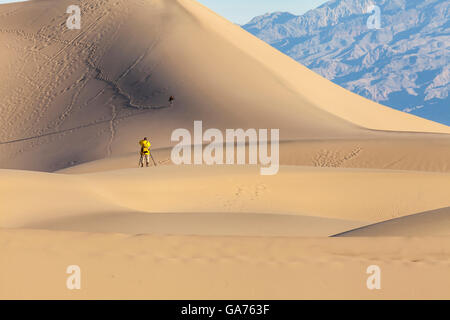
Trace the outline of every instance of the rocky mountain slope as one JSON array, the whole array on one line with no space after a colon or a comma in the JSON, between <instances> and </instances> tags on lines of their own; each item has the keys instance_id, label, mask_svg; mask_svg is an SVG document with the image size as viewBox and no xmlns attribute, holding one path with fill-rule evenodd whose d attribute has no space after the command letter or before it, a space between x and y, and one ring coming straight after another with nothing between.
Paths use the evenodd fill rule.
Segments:
<instances>
[{"instance_id":1,"label":"rocky mountain slope","mask_svg":"<svg viewBox=\"0 0 450 320\"><path fill-rule=\"evenodd\" d=\"M243 28L323 76L343 87L365 97L391 107L439 122L450 125L450 101L449 96L450 80L450 0L333 0L301 16L279 12L257 17L247 24ZM376 5L380 10L380 29L368 27L368 20L376 15L375 11L368 12L371 5Z\"/></svg>"}]
</instances>

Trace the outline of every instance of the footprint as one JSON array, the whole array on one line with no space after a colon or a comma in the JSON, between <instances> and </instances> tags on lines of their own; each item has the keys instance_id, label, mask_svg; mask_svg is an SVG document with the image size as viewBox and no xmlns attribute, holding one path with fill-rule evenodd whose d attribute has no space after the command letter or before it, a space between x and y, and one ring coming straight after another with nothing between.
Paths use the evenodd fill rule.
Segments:
<instances>
[{"instance_id":1,"label":"footprint","mask_svg":"<svg viewBox=\"0 0 450 320\"><path fill-rule=\"evenodd\" d=\"M339 151L326 150L322 150L316 155L312 161L315 167L336 167L334 168L340 167L346 162L354 158L358 157L362 150L362 148L358 146L349 153L344 155Z\"/></svg>"}]
</instances>

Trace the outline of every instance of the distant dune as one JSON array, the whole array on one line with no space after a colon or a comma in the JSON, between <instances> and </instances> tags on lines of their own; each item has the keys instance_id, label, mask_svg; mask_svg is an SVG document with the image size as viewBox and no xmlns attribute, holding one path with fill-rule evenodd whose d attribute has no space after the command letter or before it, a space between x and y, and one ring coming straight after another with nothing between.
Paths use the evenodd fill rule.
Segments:
<instances>
[{"instance_id":1,"label":"distant dune","mask_svg":"<svg viewBox=\"0 0 450 320\"><path fill-rule=\"evenodd\" d=\"M440 209L391 220L349 231L336 235L339 237L374 237L405 236L409 237L418 236L450 236L450 207Z\"/></svg>"},{"instance_id":2,"label":"distant dune","mask_svg":"<svg viewBox=\"0 0 450 320\"><path fill-rule=\"evenodd\" d=\"M0 6L0 114L0 279L0 298L86 299L123 298L245 299L314 298L449 298L449 237L435 238L447 233L447 212L421 213L450 207L450 128L378 105L332 84L193 0L87 0L79 2L82 12L82 30L68 30L65 26L67 6L74 4L69 0L38 0ZM280 171L274 176L260 176L260 165L175 166L170 159L172 130L182 128L192 130L194 120L201 120L205 129L280 129ZM372 292L366 289L366 267L375 263L383 267L383 292ZM149 136L156 166L138 170L139 139ZM77 264L83 271L83 290L71 292L65 288L67 266ZM327 238L350 231L349 235L366 233L369 238ZM418 229L417 238L401 238L411 235L409 225ZM167 104L170 95L176 96L174 106Z\"/></svg>"}]
</instances>

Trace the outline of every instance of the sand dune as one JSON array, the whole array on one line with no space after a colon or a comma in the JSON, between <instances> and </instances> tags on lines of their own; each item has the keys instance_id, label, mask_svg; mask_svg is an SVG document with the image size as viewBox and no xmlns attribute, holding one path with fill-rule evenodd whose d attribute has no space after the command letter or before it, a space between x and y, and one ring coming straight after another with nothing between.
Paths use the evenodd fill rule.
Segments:
<instances>
[{"instance_id":1,"label":"sand dune","mask_svg":"<svg viewBox=\"0 0 450 320\"><path fill-rule=\"evenodd\" d=\"M345 232L335 236L342 237L372 237L407 236L411 237L416 236L450 236L450 207L431 211L404 217L386 221L354 230Z\"/></svg>"},{"instance_id":2,"label":"sand dune","mask_svg":"<svg viewBox=\"0 0 450 320\"><path fill-rule=\"evenodd\" d=\"M344 90L315 74L241 29L191 0L120 0L84 1L81 5L83 26L81 30L65 29L66 8L73 3L69 0L40 0L0 7L0 42L11 44L3 48L0 67L8 81L1 81L2 115L0 122L0 167L5 168L53 171L75 164L135 151L137 140L150 135L155 148L170 147L170 133L177 128L192 128L193 120L203 120L205 127L224 128L280 128L282 140L321 138L348 139L359 137L385 137L387 133L364 129L450 133L448 127L383 107ZM175 107L169 107L166 101L171 94L176 96Z\"/></svg>"},{"instance_id":3,"label":"sand dune","mask_svg":"<svg viewBox=\"0 0 450 320\"><path fill-rule=\"evenodd\" d=\"M0 227L17 227L24 224L64 216L101 213L106 212L114 213L117 207L93 193L92 187L81 179L73 176L67 177L43 173L19 171L0 170L0 210L1 214L0 219Z\"/></svg>"},{"instance_id":4,"label":"sand dune","mask_svg":"<svg viewBox=\"0 0 450 320\"><path fill-rule=\"evenodd\" d=\"M290 167L282 167L276 176L260 176L258 166L219 166L215 167L169 166L146 169L130 169L81 175L70 175L20 172L8 170L0 170L2 223L0 227L22 227L28 223L37 223L57 218L91 215L97 213L149 212L154 213L246 213L285 214L371 222L376 222L450 206L450 174L400 171ZM24 194L30 194L26 201L19 201Z\"/></svg>"},{"instance_id":5,"label":"sand dune","mask_svg":"<svg viewBox=\"0 0 450 320\"><path fill-rule=\"evenodd\" d=\"M370 238L337 238L205 237L194 236L190 237L143 235L98 234L29 230L0 230L0 245L4 259L0 259L0 298L77 299L450 299L448 274L450 250L450 238L379 238L375 241ZM369 291L366 286L366 268L374 263L382 268L382 290ZM80 265L82 277L81 290L67 290L65 286L67 276L66 267L73 264Z\"/></svg>"},{"instance_id":6,"label":"sand dune","mask_svg":"<svg viewBox=\"0 0 450 320\"><path fill-rule=\"evenodd\" d=\"M125 213L115 213L93 214L81 216L71 216L63 218L56 218L45 221L23 225L22 228L64 231L77 231L99 233L146 234L155 235L185 235L208 236L248 236L271 237L325 237L330 236L340 231L344 231L363 226L368 223L345 220L292 215L273 214L227 213L159 213L135 212L127 212Z\"/></svg>"},{"instance_id":7,"label":"sand dune","mask_svg":"<svg viewBox=\"0 0 450 320\"><path fill-rule=\"evenodd\" d=\"M329 139L286 141L280 141L280 165L341 168L379 169L442 172L450 172L450 139L444 136L431 139L425 135L420 138L408 136L395 138L373 139L355 139L351 140ZM63 169L57 172L72 174L87 173L136 168L138 164L139 155L137 151L121 155L113 156L100 160L88 162ZM172 165L170 148L152 150L152 154L158 166ZM241 146L238 148L248 148L248 146Z\"/></svg>"},{"instance_id":8,"label":"sand dune","mask_svg":"<svg viewBox=\"0 0 450 320\"><path fill-rule=\"evenodd\" d=\"M375 299L398 298L449 298L450 128L378 105L334 85L192 0L87 0L79 2L82 12L82 30L68 30L65 25L70 0L36 0L0 6L0 218L0 298L108 298L247 299L352 298ZM244 128L280 128L280 172L274 176L261 176L258 166L174 166L171 161L171 132L178 128L192 129L194 120L202 120L205 128L231 129ZM138 169L137 142L148 135L157 167ZM80 264L84 274L82 291L68 291L65 286L67 265ZM375 263L383 269L383 291L368 291L366 268ZM175 105L167 104L168 96L175 95Z\"/></svg>"}]
</instances>

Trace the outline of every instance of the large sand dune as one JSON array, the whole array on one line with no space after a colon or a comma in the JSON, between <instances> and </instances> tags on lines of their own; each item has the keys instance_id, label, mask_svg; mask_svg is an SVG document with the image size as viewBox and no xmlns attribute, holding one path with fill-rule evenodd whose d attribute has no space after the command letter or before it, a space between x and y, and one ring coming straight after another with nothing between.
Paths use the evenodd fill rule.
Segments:
<instances>
[{"instance_id":1,"label":"large sand dune","mask_svg":"<svg viewBox=\"0 0 450 320\"><path fill-rule=\"evenodd\" d=\"M193 0L94 0L76 1L82 9L82 30L68 30L65 26L67 6L74 4L72 0L34 0L22 3L0 5L0 247L0 298L310 298L449 298L450 277L448 271L450 260L448 212L450 205L450 128L378 105L330 83ZM174 166L170 160L172 130L179 128L192 129L194 120L202 120L204 128L280 128L280 170L276 176L260 176L259 166ZM150 136L157 167L138 169L137 143L143 136ZM81 291L68 291L65 286L67 265L78 264L86 277ZM376 263L383 269L383 291L369 291L366 287L366 268ZM177 97L173 107L166 102L171 94Z\"/></svg>"},{"instance_id":2,"label":"large sand dune","mask_svg":"<svg viewBox=\"0 0 450 320\"><path fill-rule=\"evenodd\" d=\"M346 139L358 137L391 137L393 133L377 132L372 130L418 131L449 133L448 127L380 106L340 88L305 68L194 1L180 0L84 1L80 3L82 14L82 30L70 30L65 27L66 9L73 1L40 0L0 7L0 42L5 44L2 48L0 68L8 81L2 81L0 88L2 99L0 126L0 166L4 168L33 169L51 171L78 163L136 150L136 140L149 135L157 148L171 146L170 135L175 128L192 128L193 120L203 120L205 128L280 128L282 139ZM176 104L171 108L167 102L169 95L176 95Z\"/></svg>"}]
</instances>

